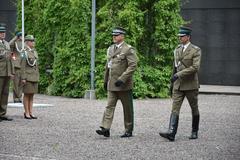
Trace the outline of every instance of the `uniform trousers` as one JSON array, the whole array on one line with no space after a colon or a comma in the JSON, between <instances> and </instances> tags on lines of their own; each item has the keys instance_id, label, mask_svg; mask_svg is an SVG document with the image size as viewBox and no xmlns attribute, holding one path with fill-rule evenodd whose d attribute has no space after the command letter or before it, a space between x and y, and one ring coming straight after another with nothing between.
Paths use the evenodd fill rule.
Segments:
<instances>
[{"instance_id":1,"label":"uniform trousers","mask_svg":"<svg viewBox=\"0 0 240 160\"><path fill-rule=\"evenodd\" d=\"M172 100L173 100L172 107L172 113L177 114L175 115L179 115L182 104L185 97L186 97L188 101L191 108L192 114L194 116L199 115L198 104L198 93L199 93L198 89L190 90L181 91L179 90L174 89L173 91Z\"/></svg>"},{"instance_id":2,"label":"uniform trousers","mask_svg":"<svg viewBox=\"0 0 240 160\"><path fill-rule=\"evenodd\" d=\"M106 107L104 113L101 126L107 129L110 129L111 127L114 115L114 113L118 99L120 99L121 102L123 107L124 119L125 132L132 132L133 130L134 121L133 102L132 90L127 90L129 91L108 91L108 102Z\"/></svg>"},{"instance_id":3,"label":"uniform trousers","mask_svg":"<svg viewBox=\"0 0 240 160\"><path fill-rule=\"evenodd\" d=\"M21 76L21 72L20 68L15 68L15 75L13 81L13 100L16 101L21 101L22 99L22 89Z\"/></svg>"},{"instance_id":4,"label":"uniform trousers","mask_svg":"<svg viewBox=\"0 0 240 160\"><path fill-rule=\"evenodd\" d=\"M0 76L0 106L1 104L0 109L0 116L4 116L5 115L7 111L7 107L8 101L9 91L10 77L6 76L2 76L1 78Z\"/></svg>"}]
</instances>

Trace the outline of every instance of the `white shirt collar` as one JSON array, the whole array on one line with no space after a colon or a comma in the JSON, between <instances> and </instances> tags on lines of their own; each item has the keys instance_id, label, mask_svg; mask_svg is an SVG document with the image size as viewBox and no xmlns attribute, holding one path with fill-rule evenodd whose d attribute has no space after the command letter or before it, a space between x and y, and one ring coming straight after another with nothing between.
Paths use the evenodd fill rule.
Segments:
<instances>
[{"instance_id":1,"label":"white shirt collar","mask_svg":"<svg viewBox=\"0 0 240 160\"><path fill-rule=\"evenodd\" d=\"M118 44L116 44L116 47L119 48L124 42L124 41Z\"/></svg>"},{"instance_id":2,"label":"white shirt collar","mask_svg":"<svg viewBox=\"0 0 240 160\"><path fill-rule=\"evenodd\" d=\"M186 44L181 46L184 47L183 51L183 53L190 44L190 42L189 42Z\"/></svg>"}]
</instances>

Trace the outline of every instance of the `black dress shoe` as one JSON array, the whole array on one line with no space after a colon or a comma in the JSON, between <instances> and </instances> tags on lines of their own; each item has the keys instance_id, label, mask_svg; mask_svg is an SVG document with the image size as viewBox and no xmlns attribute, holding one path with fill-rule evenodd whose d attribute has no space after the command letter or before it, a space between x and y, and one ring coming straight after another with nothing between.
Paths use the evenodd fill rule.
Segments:
<instances>
[{"instance_id":1,"label":"black dress shoe","mask_svg":"<svg viewBox=\"0 0 240 160\"><path fill-rule=\"evenodd\" d=\"M124 134L119 137L123 138L132 137L132 132L125 132Z\"/></svg>"},{"instance_id":2,"label":"black dress shoe","mask_svg":"<svg viewBox=\"0 0 240 160\"><path fill-rule=\"evenodd\" d=\"M8 121L12 121L13 119L6 116L1 116L0 119L3 120Z\"/></svg>"},{"instance_id":3,"label":"black dress shoe","mask_svg":"<svg viewBox=\"0 0 240 160\"><path fill-rule=\"evenodd\" d=\"M25 112L24 114L24 118L27 119L33 119L30 117L26 116Z\"/></svg>"},{"instance_id":4,"label":"black dress shoe","mask_svg":"<svg viewBox=\"0 0 240 160\"><path fill-rule=\"evenodd\" d=\"M159 135L164 138L168 139L170 141L175 141L175 135L171 133L165 132L167 133L161 132L160 131Z\"/></svg>"},{"instance_id":5,"label":"black dress shoe","mask_svg":"<svg viewBox=\"0 0 240 160\"><path fill-rule=\"evenodd\" d=\"M101 128L100 126L101 130L96 130L96 133L100 135L103 135L105 137L110 137L110 133L109 129L106 129L102 127Z\"/></svg>"},{"instance_id":6,"label":"black dress shoe","mask_svg":"<svg viewBox=\"0 0 240 160\"><path fill-rule=\"evenodd\" d=\"M198 137L198 132L192 132L190 137L188 138L191 139L197 139Z\"/></svg>"},{"instance_id":7,"label":"black dress shoe","mask_svg":"<svg viewBox=\"0 0 240 160\"><path fill-rule=\"evenodd\" d=\"M14 100L14 103L22 103L22 100Z\"/></svg>"}]
</instances>

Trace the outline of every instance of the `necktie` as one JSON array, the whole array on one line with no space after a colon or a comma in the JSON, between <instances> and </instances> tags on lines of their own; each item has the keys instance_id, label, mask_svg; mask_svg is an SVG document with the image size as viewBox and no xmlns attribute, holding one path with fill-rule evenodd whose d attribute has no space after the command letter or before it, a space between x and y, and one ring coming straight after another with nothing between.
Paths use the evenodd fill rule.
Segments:
<instances>
[{"instance_id":1,"label":"necktie","mask_svg":"<svg viewBox=\"0 0 240 160\"><path fill-rule=\"evenodd\" d=\"M114 45L114 52L118 49L117 45Z\"/></svg>"},{"instance_id":2,"label":"necktie","mask_svg":"<svg viewBox=\"0 0 240 160\"><path fill-rule=\"evenodd\" d=\"M180 58L183 54L184 50L184 46L181 47Z\"/></svg>"}]
</instances>

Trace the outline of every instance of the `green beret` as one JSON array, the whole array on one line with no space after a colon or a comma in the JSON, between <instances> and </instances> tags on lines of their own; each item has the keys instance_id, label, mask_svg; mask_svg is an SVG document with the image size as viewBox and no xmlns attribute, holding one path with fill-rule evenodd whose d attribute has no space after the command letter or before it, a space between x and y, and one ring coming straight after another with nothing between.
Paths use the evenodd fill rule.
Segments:
<instances>
[{"instance_id":1,"label":"green beret","mask_svg":"<svg viewBox=\"0 0 240 160\"><path fill-rule=\"evenodd\" d=\"M191 35L191 33L192 29L188 27L180 27L179 31L178 36L182 36Z\"/></svg>"},{"instance_id":2,"label":"green beret","mask_svg":"<svg viewBox=\"0 0 240 160\"><path fill-rule=\"evenodd\" d=\"M125 35L126 34L126 30L124 28L120 27L115 27L112 31L112 35L115 36L119 36L117 35L124 34Z\"/></svg>"},{"instance_id":3,"label":"green beret","mask_svg":"<svg viewBox=\"0 0 240 160\"><path fill-rule=\"evenodd\" d=\"M34 41L35 39L33 35L28 35L25 37L25 41Z\"/></svg>"},{"instance_id":4,"label":"green beret","mask_svg":"<svg viewBox=\"0 0 240 160\"><path fill-rule=\"evenodd\" d=\"M18 31L14 34L19 37L20 36L22 36L22 32Z\"/></svg>"}]
</instances>

